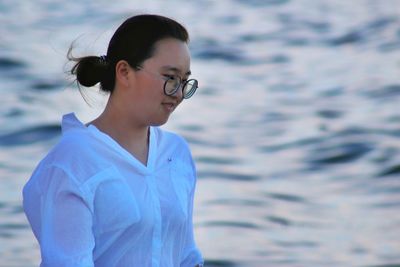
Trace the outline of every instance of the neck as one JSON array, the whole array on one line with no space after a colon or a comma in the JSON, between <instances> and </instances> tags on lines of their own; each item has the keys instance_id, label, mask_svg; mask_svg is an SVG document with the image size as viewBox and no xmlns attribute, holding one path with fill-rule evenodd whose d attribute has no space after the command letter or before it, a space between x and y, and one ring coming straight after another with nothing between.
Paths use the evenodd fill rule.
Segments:
<instances>
[{"instance_id":1,"label":"neck","mask_svg":"<svg viewBox=\"0 0 400 267\"><path fill-rule=\"evenodd\" d=\"M130 153L143 164L147 165L149 141L149 126L140 124L131 120L130 116L117 108L113 107L113 103L109 101L103 113L91 123L101 131L113 138L118 144Z\"/></svg>"}]
</instances>

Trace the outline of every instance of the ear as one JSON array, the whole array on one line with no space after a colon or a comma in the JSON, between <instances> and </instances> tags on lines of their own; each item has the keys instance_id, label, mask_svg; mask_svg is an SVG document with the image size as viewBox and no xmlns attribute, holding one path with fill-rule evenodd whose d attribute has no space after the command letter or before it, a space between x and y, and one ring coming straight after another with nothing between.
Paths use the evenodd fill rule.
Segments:
<instances>
[{"instance_id":1,"label":"ear","mask_svg":"<svg viewBox=\"0 0 400 267\"><path fill-rule=\"evenodd\" d=\"M127 61L123 60L121 60L117 62L115 69L116 78L116 82L126 87L130 86L129 85L130 75L129 75L132 70L132 69Z\"/></svg>"}]
</instances>

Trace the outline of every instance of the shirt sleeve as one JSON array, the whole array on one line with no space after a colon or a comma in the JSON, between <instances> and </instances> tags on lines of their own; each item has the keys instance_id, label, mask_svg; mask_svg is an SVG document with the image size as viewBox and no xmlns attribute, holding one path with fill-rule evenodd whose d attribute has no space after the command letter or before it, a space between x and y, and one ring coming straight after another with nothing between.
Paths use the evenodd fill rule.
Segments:
<instances>
[{"instance_id":1,"label":"shirt sleeve","mask_svg":"<svg viewBox=\"0 0 400 267\"><path fill-rule=\"evenodd\" d=\"M46 170L44 174L45 179L42 180L46 186L40 198L40 209L41 213L40 224L40 232L38 239L40 244L42 260L41 267L51 267L55 266L62 267L87 267L94 266L92 254L95 243L94 236L92 230L92 213L89 207L85 201L85 195L79 188L73 177L60 168L56 167L51 167Z\"/></svg>"},{"instance_id":2,"label":"shirt sleeve","mask_svg":"<svg viewBox=\"0 0 400 267\"><path fill-rule=\"evenodd\" d=\"M186 233L184 250L183 254L184 256L180 266L183 267L194 267L198 265L203 266L204 262L202 255L199 249L197 248L194 237L193 220L193 213L194 199L196 184L196 172L194 164L192 159L191 163L194 177L194 181L193 186L190 197L189 207L188 218L186 229Z\"/></svg>"}]
</instances>

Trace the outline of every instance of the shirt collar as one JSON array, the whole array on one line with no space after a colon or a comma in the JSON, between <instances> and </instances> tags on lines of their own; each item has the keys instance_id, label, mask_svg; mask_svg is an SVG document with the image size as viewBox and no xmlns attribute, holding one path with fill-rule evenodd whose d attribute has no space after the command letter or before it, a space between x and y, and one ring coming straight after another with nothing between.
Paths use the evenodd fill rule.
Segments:
<instances>
[{"instance_id":1,"label":"shirt collar","mask_svg":"<svg viewBox=\"0 0 400 267\"><path fill-rule=\"evenodd\" d=\"M86 128L84 124L80 121L78 119L74 113L68 113L70 114L65 114L62 118L62 133L65 133L71 130L78 129Z\"/></svg>"}]
</instances>

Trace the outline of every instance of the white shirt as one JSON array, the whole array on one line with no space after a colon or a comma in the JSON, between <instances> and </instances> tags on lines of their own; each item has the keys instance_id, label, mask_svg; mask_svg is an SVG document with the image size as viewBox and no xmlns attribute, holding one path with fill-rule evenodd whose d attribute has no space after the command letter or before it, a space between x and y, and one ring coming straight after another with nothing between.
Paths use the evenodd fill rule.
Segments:
<instances>
[{"instance_id":1,"label":"white shirt","mask_svg":"<svg viewBox=\"0 0 400 267\"><path fill-rule=\"evenodd\" d=\"M42 259L41 266L102 267L175 267L180 266L191 267L204 262L194 240L192 220L193 200L196 180L195 167L187 144L180 136L150 126L148 162L146 167L110 137L92 125L86 127L72 114L63 116L61 140L40 163L25 186L23 192L23 204L25 212L40 246Z\"/></svg>"}]
</instances>

